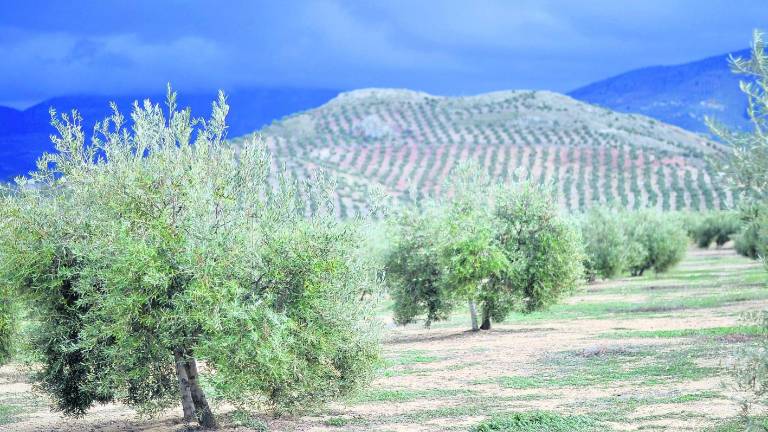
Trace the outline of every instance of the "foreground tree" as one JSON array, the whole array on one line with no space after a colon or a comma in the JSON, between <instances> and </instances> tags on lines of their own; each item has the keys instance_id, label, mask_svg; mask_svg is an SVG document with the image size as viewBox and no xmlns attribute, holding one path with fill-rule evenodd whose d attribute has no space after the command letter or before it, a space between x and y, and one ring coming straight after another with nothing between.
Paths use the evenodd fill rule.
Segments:
<instances>
[{"instance_id":1,"label":"foreground tree","mask_svg":"<svg viewBox=\"0 0 768 432\"><path fill-rule=\"evenodd\" d=\"M376 272L359 252L361 220L341 224L327 210L329 184L315 179L311 196L320 212L305 218L305 206L294 182L281 173L271 173L271 161L264 145L255 139L236 149L224 142L228 108L222 94L214 105L211 120L192 120L189 110L176 111L174 94L169 91L167 118L158 105L134 105L132 130L125 129L123 117L117 112L98 127L91 144L86 146L78 115L52 117L58 134L55 154L44 156L29 179L19 179L15 196L5 198L0 213L6 225L0 236L0 285L9 286L32 302L41 323L33 343L44 366L36 378L65 414L81 415L96 402L118 400L150 413L181 401L185 418L210 428L217 426L209 398L245 407L266 404L278 411L310 406L344 395L369 381L379 357L379 344L370 304L359 294L371 291Z\"/></svg>"},{"instance_id":2,"label":"foreground tree","mask_svg":"<svg viewBox=\"0 0 768 432\"><path fill-rule=\"evenodd\" d=\"M747 79L740 83L741 90L746 94L748 101L748 112L753 128L752 132L733 132L712 121L708 122L710 129L732 148L732 152L728 161L723 168L735 191L741 193L743 198L742 213L746 226L736 243L736 247L745 255L760 257L765 261L765 254L768 249L768 157L768 59L762 33L755 30L750 59L735 58L731 59L732 70L738 74L744 75ZM766 331L757 341L738 351L730 370L735 388L741 392L743 413L747 420L747 431L765 430L763 426L749 416L751 405L765 403L768 387L768 312L762 311L750 316L748 320Z\"/></svg>"},{"instance_id":3,"label":"foreground tree","mask_svg":"<svg viewBox=\"0 0 768 432\"><path fill-rule=\"evenodd\" d=\"M755 30L750 59L732 58L731 65L733 72L744 76L745 80L740 82L740 87L748 100L748 115L754 130L750 132L732 131L711 119L707 119L710 130L731 147L731 154L722 168L734 191L741 194L743 198L742 215L746 221L749 240L754 243L750 246L744 245L743 249L747 250L751 249L761 255L768 250L768 178L768 104L768 56L765 51L763 33Z\"/></svg>"}]
</instances>

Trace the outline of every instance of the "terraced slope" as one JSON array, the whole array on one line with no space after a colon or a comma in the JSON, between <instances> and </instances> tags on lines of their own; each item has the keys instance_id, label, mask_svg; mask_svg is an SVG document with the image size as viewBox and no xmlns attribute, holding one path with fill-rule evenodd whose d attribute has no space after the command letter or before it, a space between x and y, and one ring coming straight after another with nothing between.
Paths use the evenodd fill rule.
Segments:
<instances>
[{"instance_id":1,"label":"terraced slope","mask_svg":"<svg viewBox=\"0 0 768 432\"><path fill-rule=\"evenodd\" d=\"M337 210L342 217L364 210L366 191L371 184L381 184L391 196L401 200L411 200L411 189L418 194L440 194L444 178L459 161L469 159L477 160L494 176L505 181L528 177L540 182L554 182L561 206L571 210L582 210L596 203L614 203L627 207L654 206L663 209L700 209L723 208L734 200L717 179L709 159L719 157L725 148L704 137L640 115L622 114L580 102L563 95L549 92L513 91L499 92L470 97L441 97L406 90L366 89L342 94L321 107L288 117L259 131L279 160L300 177L306 177L313 169L322 168L338 176Z\"/></svg>"}]
</instances>

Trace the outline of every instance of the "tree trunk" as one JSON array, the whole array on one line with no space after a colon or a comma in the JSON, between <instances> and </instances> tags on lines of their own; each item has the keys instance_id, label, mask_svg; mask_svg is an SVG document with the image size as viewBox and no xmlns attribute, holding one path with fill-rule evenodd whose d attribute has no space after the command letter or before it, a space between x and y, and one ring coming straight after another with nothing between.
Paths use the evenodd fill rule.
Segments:
<instances>
[{"instance_id":1,"label":"tree trunk","mask_svg":"<svg viewBox=\"0 0 768 432\"><path fill-rule=\"evenodd\" d=\"M491 328L491 323L490 308L486 305L483 309L483 320L482 324L480 328L482 330L490 330Z\"/></svg>"},{"instance_id":2,"label":"tree trunk","mask_svg":"<svg viewBox=\"0 0 768 432\"><path fill-rule=\"evenodd\" d=\"M195 420L203 427L209 429L213 429L217 428L217 423L198 380L198 370L195 358L185 355L184 349L175 349L174 353L177 375L179 379L179 385L185 422Z\"/></svg>"},{"instance_id":3,"label":"tree trunk","mask_svg":"<svg viewBox=\"0 0 768 432\"><path fill-rule=\"evenodd\" d=\"M191 388L186 365L187 361L182 354L181 350L174 350L174 356L176 367L177 376L179 381L179 387L183 411L184 421L189 422L195 420L195 408L191 393Z\"/></svg>"},{"instance_id":4,"label":"tree trunk","mask_svg":"<svg viewBox=\"0 0 768 432\"><path fill-rule=\"evenodd\" d=\"M190 358L187 362L187 371L189 378L191 394L196 410L199 416L198 420L201 426L210 429L214 429L218 427L215 418L202 389L199 384L197 364L195 358Z\"/></svg>"},{"instance_id":5,"label":"tree trunk","mask_svg":"<svg viewBox=\"0 0 768 432\"><path fill-rule=\"evenodd\" d=\"M477 314L476 305L474 301L470 300L469 302L469 306L471 321L472 331L477 331L479 330L478 323L478 319Z\"/></svg>"}]
</instances>

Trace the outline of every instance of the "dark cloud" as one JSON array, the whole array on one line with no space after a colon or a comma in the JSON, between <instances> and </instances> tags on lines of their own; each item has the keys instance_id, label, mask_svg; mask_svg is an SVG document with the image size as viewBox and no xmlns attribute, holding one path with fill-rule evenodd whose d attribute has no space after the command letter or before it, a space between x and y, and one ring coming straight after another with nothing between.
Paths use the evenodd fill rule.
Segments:
<instances>
[{"instance_id":1,"label":"dark cloud","mask_svg":"<svg viewBox=\"0 0 768 432\"><path fill-rule=\"evenodd\" d=\"M65 93L98 93L155 92L169 80L182 90L274 85L327 87L345 89L368 86L406 87L446 94L466 94L506 88L539 88L563 91L626 70L647 65L679 63L746 47L753 27L768 27L768 8L763 0L716 0L574 1L570 0L384 1L303 1L283 2L172 0L160 2L140 0L128 2L81 1L76 3L55 1L9 2L0 15L0 101L22 104Z\"/></svg>"}]
</instances>

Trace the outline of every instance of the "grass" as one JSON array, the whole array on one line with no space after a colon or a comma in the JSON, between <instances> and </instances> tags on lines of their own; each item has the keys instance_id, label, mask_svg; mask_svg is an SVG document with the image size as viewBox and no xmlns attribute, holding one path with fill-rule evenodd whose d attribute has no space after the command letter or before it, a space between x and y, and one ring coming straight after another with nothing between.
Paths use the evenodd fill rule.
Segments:
<instances>
[{"instance_id":1,"label":"grass","mask_svg":"<svg viewBox=\"0 0 768 432\"><path fill-rule=\"evenodd\" d=\"M556 413L543 411L525 412L502 415L498 415L482 422L470 429L471 432L581 432L605 430L599 427L599 423L587 416L564 416Z\"/></svg>"},{"instance_id":2,"label":"grass","mask_svg":"<svg viewBox=\"0 0 768 432\"><path fill-rule=\"evenodd\" d=\"M387 366L393 366L410 365L414 364L427 363L439 361L444 358L427 354L427 352L422 350L411 350L409 351L404 351L399 353L399 356L387 360Z\"/></svg>"},{"instance_id":3,"label":"grass","mask_svg":"<svg viewBox=\"0 0 768 432\"><path fill-rule=\"evenodd\" d=\"M434 389L419 390L401 389L392 390L388 389L371 389L352 398L349 402L357 403L376 402L405 402L419 399L432 398L445 398L461 396L471 396L477 393L469 389L444 389L436 388Z\"/></svg>"},{"instance_id":4,"label":"grass","mask_svg":"<svg viewBox=\"0 0 768 432\"><path fill-rule=\"evenodd\" d=\"M14 422L17 414L19 414L21 410L21 407L17 406L0 403L0 425L7 424Z\"/></svg>"},{"instance_id":5,"label":"grass","mask_svg":"<svg viewBox=\"0 0 768 432\"><path fill-rule=\"evenodd\" d=\"M736 418L720 422L714 426L705 430L705 432L742 432L750 430L746 428L750 425L744 418ZM768 417L764 416L761 416L750 419L751 425L753 427L752 431L764 431L768 430Z\"/></svg>"},{"instance_id":6,"label":"grass","mask_svg":"<svg viewBox=\"0 0 768 432\"><path fill-rule=\"evenodd\" d=\"M637 330L609 332L602 335L602 337L623 339L626 338L667 338L690 337L714 337L737 336L755 336L766 335L765 330L757 326L725 326L720 327L685 329L667 330Z\"/></svg>"},{"instance_id":7,"label":"grass","mask_svg":"<svg viewBox=\"0 0 768 432\"><path fill-rule=\"evenodd\" d=\"M584 387L615 385L649 386L673 382L696 380L717 375L719 369L700 366L687 354L678 352L657 354L650 351L634 352L629 351L606 355L597 355L586 357L581 357L572 353L559 353L557 357L550 361L550 367L538 369L538 373L526 376L503 376L490 381L506 388L517 389ZM477 382L477 384L488 383L485 379Z\"/></svg>"}]
</instances>

